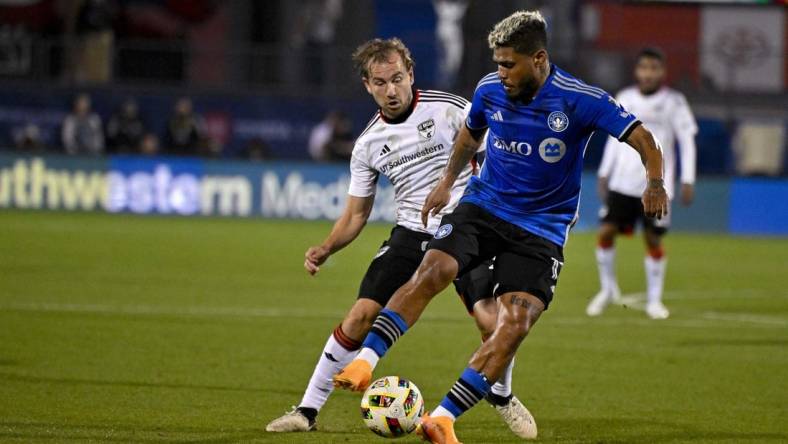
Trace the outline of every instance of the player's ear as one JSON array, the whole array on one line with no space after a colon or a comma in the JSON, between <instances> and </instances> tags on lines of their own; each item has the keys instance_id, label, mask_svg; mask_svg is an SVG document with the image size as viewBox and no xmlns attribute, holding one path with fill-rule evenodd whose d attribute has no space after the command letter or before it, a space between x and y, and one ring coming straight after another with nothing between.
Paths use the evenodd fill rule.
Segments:
<instances>
[{"instance_id":1,"label":"player's ear","mask_svg":"<svg viewBox=\"0 0 788 444\"><path fill-rule=\"evenodd\" d=\"M410 68L408 72L410 79L410 84L413 85L415 81L415 77L413 68Z\"/></svg>"},{"instance_id":2,"label":"player's ear","mask_svg":"<svg viewBox=\"0 0 788 444\"><path fill-rule=\"evenodd\" d=\"M372 94L372 89L368 78L364 77L362 77L362 82L366 90L369 94Z\"/></svg>"},{"instance_id":3,"label":"player's ear","mask_svg":"<svg viewBox=\"0 0 788 444\"><path fill-rule=\"evenodd\" d=\"M543 48L538 50L533 54L532 59L535 66L540 68L546 66L547 66L548 60L547 51Z\"/></svg>"}]
</instances>

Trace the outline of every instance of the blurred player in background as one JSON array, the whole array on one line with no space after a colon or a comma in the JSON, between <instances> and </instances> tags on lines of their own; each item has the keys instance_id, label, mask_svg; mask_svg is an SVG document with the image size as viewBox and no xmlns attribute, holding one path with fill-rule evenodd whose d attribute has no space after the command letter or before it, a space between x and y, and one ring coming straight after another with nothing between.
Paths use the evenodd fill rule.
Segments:
<instances>
[{"instance_id":1,"label":"blurred player in background","mask_svg":"<svg viewBox=\"0 0 788 444\"><path fill-rule=\"evenodd\" d=\"M618 233L631 234L638 222L642 223L646 248L645 266L647 289L646 314L653 319L666 319L670 313L662 302L666 263L662 240L670 224L670 214L660 220L645 216L640 198L648 182L639 155L624 144L609 137L598 173L598 188L601 198L605 203L601 211L601 224L598 234L598 246L596 252L601 288L586 308L589 316L599 316L608 304L619 301L621 295L615 272L615 239ZM681 200L684 205L688 205L693 201L696 166L696 152L695 137L697 126L692 112L683 94L664 85L666 71L665 58L661 51L651 48L645 48L637 55L634 74L637 84L624 89L615 97L624 107L639 117L649 128L663 145L665 184L669 198L673 200L676 172L675 141L679 143L681 167Z\"/></svg>"},{"instance_id":2,"label":"blurred player in background","mask_svg":"<svg viewBox=\"0 0 788 444\"><path fill-rule=\"evenodd\" d=\"M650 132L603 90L584 83L552 64L547 51L547 24L539 11L519 11L497 23L487 38L498 70L482 78L475 91L469 114L456 139L449 162L438 182L427 197L422 212L424 224L454 201L452 190L487 133L486 159L480 175L472 177L459 204L451 213L444 216L414 277L398 289L376 319L357 357L333 378L338 387L361 391L370 383L375 366L395 342L414 325L429 302L457 276L494 257L494 280L499 309L494 334L477 349L469 363L436 409L423 417L417 432L435 444L455 444L454 420L484 399L491 390L491 383L500 378L521 344L552 300L563 263L563 248L578 210L584 151L593 132L600 129L631 145L643 161L639 168L648 170L648 185L643 191L643 204L648 215L661 216L669 204L663 183L662 152ZM454 359L446 356L437 356L433 359Z\"/></svg>"},{"instance_id":3,"label":"blurred player in background","mask_svg":"<svg viewBox=\"0 0 788 444\"><path fill-rule=\"evenodd\" d=\"M475 168L475 163L466 161L450 191L451 197L445 208L422 225L421 209L430 190L439 180L452 152L452 143L463 124L468 102L461 97L444 92L414 89L413 63L409 51L399 39L375 39L360 46L352 57L368 92L380 107L355 143L350 164L351 178L346 208L323 243L306 250L304 267L313 276L329 256L351 243L361 232L372 210L378 178L383 173L394 186L397 224L372 261L362 281L357 300L341 323L330 335L299 406L267 425L268 432L298 432L314 430L316 416L333 389L332 376L355 357L375 318L397 289L410 279L425 254L426 248L442 217L456 206ZM494 330L498 311L493 295L491 263L486 261L455 280L455 288L475 320L485 341ZM536 426L531 415L511 391L512 360L510 360L487 399L496 409L513 432L522 437L536 437Z\"/></svg>"}]
</instances>

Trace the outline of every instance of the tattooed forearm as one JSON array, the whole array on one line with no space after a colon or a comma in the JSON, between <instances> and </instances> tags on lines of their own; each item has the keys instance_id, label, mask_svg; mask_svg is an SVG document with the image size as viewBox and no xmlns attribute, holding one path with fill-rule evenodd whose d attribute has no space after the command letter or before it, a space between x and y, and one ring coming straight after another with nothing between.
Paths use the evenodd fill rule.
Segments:
<instances>
[{"instance_id":1,"label":"tattooed forearm","mask_svg":"<svg viewBox=\"0 0 788 444\"><path fill-rule=\"evenodd\" d=\"M443 179L444 185L451 185L468 164L475 154L481 142L474 139L467 128L463 127L460 131L454 143L452 153L444 172Z\"/></svg>"},{"instance_id":2,"label":"tattooed forearm","mask_svg":"<svg viewBox=\"0 0 788 444\"><path fill-rule=\"evenodd\" d=\"M468 164L476 152L478 147L470 144L463 144L458 142L455 146L446 168L447 173L454 177L458 176Z\"/></svg>"}]
</instances>

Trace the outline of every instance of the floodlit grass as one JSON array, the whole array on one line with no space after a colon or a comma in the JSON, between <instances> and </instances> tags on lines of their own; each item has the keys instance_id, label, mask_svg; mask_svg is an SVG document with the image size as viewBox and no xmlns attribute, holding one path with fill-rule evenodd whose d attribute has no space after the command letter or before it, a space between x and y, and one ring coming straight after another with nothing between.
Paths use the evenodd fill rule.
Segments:
<instances>
[{"instance_id":1,"label":"floodlit grass","mask_svg":"<svg viewBox=\"0 0 788 444\"><path fill-rule=\"evenodd\" d=\"M384 442L366 430L360 417L357 394L336 392L318 418L319 432L296 435L273 435L262 431L267 422L297 404L327 336L354 300L362 274L390 227L372 224L352 246L332 258L314 279L302 270L304 249L322 239L330 224L287 221L170 218L2 211L0 221L0 442L273 443L361 443ZM673 313L668 321L648 321L633 295L629 308L613 307L599 319L586 318L583 307L597 289L593 234L575 233L566 249L566 261L554 303L519 350L515 372L515 392L536 416L542 442L784 442L788 440L788 240L743 238L672 233L666 241L669 258L666 303ZM461 372L480 339L456 297L448 291L437 297L422 319L383 359L375 375L400 374L418 383L431 410ZM480 404L457 422L457 434L466 443L518 442L489 406ZM625 294L643 291L642 248L639 239L619 242L619 278ZM400 442L417 442L415 435Z\"/></svg>"}]
</instances>

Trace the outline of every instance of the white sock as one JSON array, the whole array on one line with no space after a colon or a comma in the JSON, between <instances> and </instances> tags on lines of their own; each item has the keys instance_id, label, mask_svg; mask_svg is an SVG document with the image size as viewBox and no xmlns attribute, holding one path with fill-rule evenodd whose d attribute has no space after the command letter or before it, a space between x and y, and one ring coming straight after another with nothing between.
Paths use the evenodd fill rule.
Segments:
<instances>
[{"instance_id":1,"label":"white sock","mask_svg":"<svg viewBox=\"0 0 788 444\"><path fill-rule=\"evenodd\" d=\"M598 247L596 249L596 254L601 290L607 292L611 292L618 287L615 271L615 261L616 251L614 246L607 248Z\"/></svg>"},{"instance_id":2,"label":"white sock","mask_svg":"<svg viewBox=\"0 0 788 444\"><path fill-rule=\"evenodd\" d=\"M373 349L367 347L363 347L359 353L356 359L362 359L367 361L370 365L373 371L374 370L380 358L377 354Z\"/></svg>"},{"instance_id":3,"label":"white sock","mask_svg":"<svg viewBox=\"0 0 788 444\"><path fill-rule=\"evenodd\" d=\"M661 302L662 298L667 260L664 256L658 259L652 257L647 255L644 260L647 285L647 299L648 303L652 303Z\"/></svg>"},{"instance_id":4,"label":"white sock","mask_svg":"<svg viewBox=\"0 0 788 444\"><path fill-rule=\"evenodd\" d=\"M449 411L443 407L439 405L429 416L434 417L442 416L447 417L454 421L456 420L456 417Z\"/></svg>"},{"instance_id":5,"label":"white sock","mask_svg":"<svg viewBox=\"0 0 788 444\"><path fill-rule=\"evenodd\" d=\"M506 397L510 396L512 392L512 375L514 364L514 358L513 358L498 381L492 385L491 389L492 393L499 396Z\"/></svg>"},{"instance_id":6,"label":"white sock","mask_svg":"<svg viewBox=\"0 0 788 444\"><path fill-rule=\"evenodd\" d=\"M343 368L358 354L358 350L348 350L341 346L332 333L326 344L309 382L301 402L298 406L312 408L319 410L324 405L333 390L333 376Z\"/></svg>"}]
</instances>

